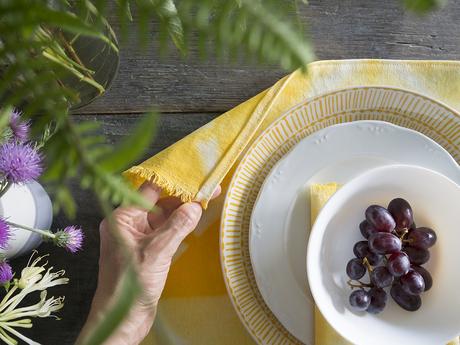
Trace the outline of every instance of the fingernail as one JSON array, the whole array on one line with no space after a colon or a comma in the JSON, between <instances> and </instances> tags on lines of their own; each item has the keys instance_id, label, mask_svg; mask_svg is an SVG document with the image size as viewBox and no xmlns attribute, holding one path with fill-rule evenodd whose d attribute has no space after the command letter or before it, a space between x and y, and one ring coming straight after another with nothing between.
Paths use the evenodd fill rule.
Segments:
<instances>
[{"instance_id":1,"label":"fingernail","mask_svg":"<svg viewBox=\"0 0 460 345\"><path fill-rule=\"evenodd\" d=\"M191 202L193 203L190 203L190 207L191 211L192 212L196 215L201 214L202 210L202 208L200 204L195 202Z\"/></svg>"},{"instance_id":2,"label":"fingernail","mask_svg":"<svg viewBox=\"0 0 460 345\"><path fill-rule=\"evenodd\" d=\"M214 191L212 197L211 197L212 199L218 197L220 195L221 191L221 187L219 184Z\"/></svg>"}]
</instances>

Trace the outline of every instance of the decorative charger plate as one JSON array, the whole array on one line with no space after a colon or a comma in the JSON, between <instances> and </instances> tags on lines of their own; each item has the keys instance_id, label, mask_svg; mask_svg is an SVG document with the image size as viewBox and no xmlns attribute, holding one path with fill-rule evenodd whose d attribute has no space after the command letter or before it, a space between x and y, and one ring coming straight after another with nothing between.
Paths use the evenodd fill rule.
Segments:
<instances>
[{"instance_id":1,"label":"decorative charger plate","mask_svg":"<svg viewBox=\"0 0 460 345\"><path fill-rule=\"evenodd\" d=\"M252 268L249 250L249 231L251 214L260 189L264 180L272 168L294 145L307 136L330 125L359 120L377 120L389 122L421 132L441 144L458 163L460 159L460 115L452 109L436 101L415 93L400 89L380 87L356 87L329 93L307 100L289 110L261 134L253 143L241 161L234 175L228 190L223 210L220 237L221 261L225 282L232 302L242 322L258 344L303 344L290 334L276 318L265 303L258 289Z\"/></svg>"}]
</instances>

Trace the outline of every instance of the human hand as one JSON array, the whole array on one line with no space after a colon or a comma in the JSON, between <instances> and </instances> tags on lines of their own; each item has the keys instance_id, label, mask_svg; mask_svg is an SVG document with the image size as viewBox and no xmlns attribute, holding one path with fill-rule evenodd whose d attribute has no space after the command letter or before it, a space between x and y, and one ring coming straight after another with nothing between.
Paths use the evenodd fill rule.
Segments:
<instances>
[{"instance_id":1,"label":"human hand","mask_svg":"<svg viewBox=\"0 0 460 345\"><path fill-rule=\"evenodd\" d=\"M114 293L123 270L125 258L116 240L121 240L133 256L132 259L136 268L143 292L132 307L129 314L122 324L106 343L112 345L127 345L138 344L148 333L153 323L158 302L163 291L173 256L184 238L195 229L202 214L202 209L199 203L182 203L179 198L169 197L160 199L161 189L156 185L149 183L145 183L140 187L140 192L146 200L157 207L152 212L138 207L120 207L113 211L112 218L113 224L118 228L119 238L113 235L107 219L103 220L100 226L100 252L98 285L87 322L81 333L79 340L83 338L88 329L88 324L94 323L95 319L103 316L103 312ZM219 186L212 197L217 197L220 193Z\"/></svg>"}]
</instances>

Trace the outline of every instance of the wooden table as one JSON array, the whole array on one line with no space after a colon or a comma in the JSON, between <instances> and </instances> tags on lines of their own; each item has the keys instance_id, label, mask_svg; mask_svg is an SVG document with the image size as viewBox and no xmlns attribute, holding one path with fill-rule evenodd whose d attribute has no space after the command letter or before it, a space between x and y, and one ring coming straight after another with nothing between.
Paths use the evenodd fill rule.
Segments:
<instances>
[{"instance_id":1,"label":"wooden table","mask_svg":"<svg viewBox=\"0 0 460 345\"><path fill-rule=\"evenodd\" d=\"M107 94L81 110L75 117L79 120L90 120L99 121L110 143L115 143L130 133L130 128L147 109L154 105L162 112L159 132L155 141L149 146L145 157L153 155L213 119L217 116L268 87L287 72L272 66L263 67L240 63L236 65L220 64L214 60L203 62L192 60L184 60L173 54L162 60L158 57L156 44L143 53L137 50L134 29L121 50L121 59L119 73ZM376 1L368 0L310 0L308 6L302 6L301 15L303 21L309 24L318 59L384 58L389 59L457 59L460 55L460 2L451 0L449 5L441 11L422 17L404 12L397 0ZM98 225L102 217L90 192L83 191L74 183L72 189L76 196L79 208L76 222L84 227L87 236L85 252L73 256L48 245L42 245L40 252L50 252L50 263L57 268L65 268L71 281L68 286L52 289L53 295L66 294L66 306L60 314L62 321L39 320L28 334L35 340L48 345L58 345L73 344L88 312L97 279L99 246ZM62 215L55 218L55 227L64 226L69 223ZM27 263L27 258L17 259L13 264L20 267ZM117 20L114 16L111 20L114 27L118 27Z\"/></svg>"}]
</instances>

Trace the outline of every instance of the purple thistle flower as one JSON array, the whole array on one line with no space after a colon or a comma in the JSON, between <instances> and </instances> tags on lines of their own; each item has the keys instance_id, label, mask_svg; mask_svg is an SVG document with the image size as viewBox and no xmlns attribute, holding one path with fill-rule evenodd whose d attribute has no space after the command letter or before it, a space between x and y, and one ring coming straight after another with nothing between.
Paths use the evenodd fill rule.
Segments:
<instances>
[{"instance_id":1,"label":"purple thistle flower","mask_svg":"<svg viewBox=\"0 0 460 345\"><path fill-rule=\"evenodd\" d=\"M64 230L60 230L55 233L54 243L58 246L63 247L72 253L76 253L77 251L81 250L83 244L84 236L82 229L76 226L67 226Z\"/></svg>"},{"instance_id":2,"label":"purple thistle flower","mask_svg":"<svg viewBox=\"0 0 460 345\"><path fill-rule=\"evenodd\" d=\"M6 249L8 242L11 237L10 227L9 225L3 217L0 217L0 249Z\"/></svg>"},{"instance_id":3,"label":"purple thistle flower","mask_svg":"<svg viewBox=\"0 0 460 345\"><path fill-rule=\"evenodd\" d=\"M11 115L9 125L14 136L16 140L20 141L18 142L23 142L27 141L29 135L30 125L30 121L23 121L21 117L21 113L19 111L13 110L12 114Z\"/></svg>"},{"instance_id":4,"label":"purple thistle flower","mask_svg":"<svg viewBox=\"0 0 460 345\"><path fill-rule=\"evenodd\" d=\"M16 184L30 182L28 181L36 180L41 174L43 169L42 166L42 157L30 144L13 143L9 142L1 145L0 148L0 175L9 181Z\"/></svg>"},{"instance_id":5,"label":"purple thistle flower","mask_svg":"<svg viewBox=\"0 0 460 345\"><path fill-rule=\"evenodd\" d=\"M5 261L1 261L3 262L0 262L0 285L8 284L11 280L13 278L13 274L11 266Z\"/></svg>"}]
</instances>

